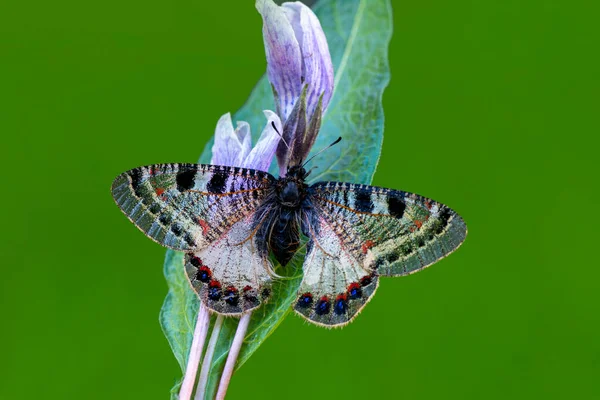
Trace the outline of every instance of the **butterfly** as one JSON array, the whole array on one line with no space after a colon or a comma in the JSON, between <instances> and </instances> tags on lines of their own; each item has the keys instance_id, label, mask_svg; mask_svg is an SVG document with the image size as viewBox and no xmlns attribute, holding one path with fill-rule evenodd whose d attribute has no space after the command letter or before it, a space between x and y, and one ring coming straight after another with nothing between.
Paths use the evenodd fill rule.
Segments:
<instances>
[{"instance_id":1,"label":"butterfly","mask_svg":"<svg viewBox=\"0 0 600 400\"><path fill-rule=\"evenodd\" d=\"M276 278L270 254L284 267L301 247L302 236L307 238L303 275L293 308L300 316L315 324L330 327L348 324L375 294L380 276L403 276L419 271L456 250L465 239L467 232L466 224L456 212L443 204L417 194L367 185L338 182L319 182L308 185L306 181L309 174L299 162L288 167L286 176L277 178L266 172L245 168L204 164L172 164L146 165L123 173L113 181L112 194L117 204L128 218L151 239L168 248L185 252L185 270L191 286L205 305L214 312L227 315L239 315L258 307L270 297L272 281Z\"/></svg>"}]
</instances>

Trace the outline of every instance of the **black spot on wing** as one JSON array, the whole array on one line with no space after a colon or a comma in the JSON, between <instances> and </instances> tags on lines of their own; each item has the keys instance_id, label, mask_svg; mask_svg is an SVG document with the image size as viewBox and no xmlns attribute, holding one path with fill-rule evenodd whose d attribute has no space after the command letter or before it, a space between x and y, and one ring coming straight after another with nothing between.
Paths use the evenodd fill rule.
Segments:
<instances>
[{"instance_id":1,"label":"black spot on wing","mask_svg":"<svg viewBox=\"0 0 600 400\"><path fill-rule=\"evenodd\" d=\"M140 168L136 168L130 171L129 170L129 175L131 178L132 182L132 186L135 187L139 186L143 177L143 174Z\"/></svg>"},{"instance_id":2,"label":"black spot on wing","mask_svg":"<svg viewBox=\"0 0 600 400\"><path fill-rule=\"evenodd\" d=\"M320 299L315 308L315 311L317 315L324 315L329 313L331 305L328 298L325 296Z\"/></svg>"},{"instance_id":3,"label":"black spot on wing","mask_svg":"<svg viewBox=\"0 0 600 400\"><path fill-rule=\"evenodd\" d=\"M313 298L312 294L307 292L300 296L300 297L297 303L300 307L304 308L308 308L312 303L313 302Z\"/></svg>"},{"instance_id":4,"label":"black spot on wing","mask_svg":"<svg viewBox=\"0 0 600 400\"><path fill-rule=\"evenodd\" d=\"M368 213L373 211L374 205L371 199L371 192L366 189L358 189L355 193L355 209L360 212L364 212Z\"/></svg>"},{"instance_id":5,"label":"black spot on wing","mask_svg":"<svg viewBox=\"0 0 600 400\"><path fill-rule=\"evenodd\" d=\"M406 256L410 255L413 251L413 247L411 243L407 241L399 247L399 252L403 253L401 254L405 256Z\"/></svg>"},{"instance_id":6,"label":"black spot on wing","mask_svg":"<svg viewBox=\"0 0 600 400\"><path fill-rule=\"evenodd\" d=\"M181 224L177 222L173 224L172 224L170 229L173 233L174 235L178 237L182 235L183 231L183 228Z\"/></svg>"},{"instance_id":7,"label":"black spot on wing","mask_svg":"<svg viewBox=\"0 0 600 400\"><path fill-rule=\"evenodd\" d=\"M164 213L159 216L159 222L163 224L165 226L169 226L172 222L173 220L171 215L166 213Z\"/></svg>"},{"instance_id":8,"label":"black spot on wing","mask_svg":"<svg viewBox=\"0 0 600 400\"><path fill-rule=\"evenodd\" d=\"M189 256L189 260L190 264L197 268L199 268L203 265L202 261L199 257L193 256Z\"/></svg>"},{"instance_id":9,"label":"black spot on wing","mask_svg":"<svg viewBox=\"0 0 600 400\"><path fill-rule=\"evenodd\" d=\"M143 193L140 190L143 177L143 174L140 168L135 168L128 173L131 179L131 185L135 193L138 197L142 197Z\"/></svg>"},{"instance_id":10,"label":"black spot on wing","mask_svg":"<svg viewBox=\"0 0 600 400\"><path fill-rule=\"evenodd\" d=\"M225 290L224 295L224 299L226 303L230 305L235 306L239 303L239 294L236 288L234 287L230 287Z\"/></svg>"},{"instance_id":11,"label":"black spot on wing","mask_svg":"<svg viewBox=\"0 0 600 400\"><path fill-rule=\"evenodd\" d=\"M345 296L341 295L336 300L334 306L334 310L335 314L340 315L341 315L345 314L348 309L348 303Z\"/></svg>"},{"instance_id":12,"label":"black spot on wing","mask_svg":"<svg viewBox=\"0 0 600 400\"><path fill-rule=\"evenodd\" d=\"M401 256L400 252L395 250L385 255L386 261L390 264L398 260Z\"/></svg>"},{"instance_id":13,"label":"black spot on wing","mask_svg":"<svg viewBox=\"0 0 600 400\"><path fill-rule=\"evenodd\" d=\"M194 187L195 181L196 170L190 170L178 173L176 177L177 189L181 192L187 191Z\"/></svg>"},{"instance_id":14,"label":"black spot on wing","mask_svg":"<svg viewBox=\"0 0 600 400\"><path fill-rule=\"evenodd\" d=\"M226 188L227 174L218 170L211 178L207 185L208 192L216 194L221 194L225 192Z\"/></svg>"},{"instance_id":15,"label":"black spot on wing","mask_svg":"<svg viewBox=\"0 0 600 400\"><path fill-rule=\"evenodd\" d=\"M157 215L161 210L161 206L157 203L153 203L149 208L150 213Z\"/></svg>"},{"instance_id":16,"label":"black spot on wing","mask_svg":"<svg viewBox=\"0 0 600 400\"><path fill-rule=\"evenodd\" d=\"M449 222L450 216L451 218L451 213L450 209L444 206L442 206L442 208L439 213L437 222L434 226L434 231L436 234L440 234L445 229Z\"/></svg>"},{"instance_id":17,"label":"black spot on wing","mask_svg":"<svg viewBox=\"0 0 600 400\"><path fill-rule=\"evenodd\" d=\"M403 216L405 208L405 204L402 198L397 194L392 194L392 193L387 196L388 210L390 215L394 217L399 219Z\"/></svg>"}]
</instances>

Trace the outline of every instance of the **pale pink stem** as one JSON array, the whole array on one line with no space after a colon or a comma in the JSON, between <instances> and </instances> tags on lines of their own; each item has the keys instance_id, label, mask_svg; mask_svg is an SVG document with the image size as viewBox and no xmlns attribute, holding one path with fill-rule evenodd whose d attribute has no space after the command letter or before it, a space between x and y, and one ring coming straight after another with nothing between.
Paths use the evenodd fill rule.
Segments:
<instances>
[{"instance_id":1,"label":"pale pink stem","mask_svg":"<svg viewBox=\"0 0 600 400\"><path fill-rule=\"evenodd\" d=\"M207 382L208 382L208 378L211 368L212 361L215 349L224 319L223 315L218 315L216 319L206 351L204 355L202 366L200 371L200 375L194 399L197 400L204 400Z\"/></svg>"},{"instance_id":2,"label":"pale pink stem","mask_svg":"<svg viewBox=\"0 0 600 400\"><path fill-rule=\"evenodd\" d=\"M216 396L216 400L224 400L228 386L244 339L250 320L252 313L247 313L242 315L235 334L221 378Z\"/></svg>"},{"instance_id":3,"label":"pale pink stem","mask_svg":"<svg viewBox=\"0 0 600 400\"><path fill-rule=\"evenodd\" d=\"M196 375L209 325L210 317L208 309L201 303L200 303L197 320L195 328L191 347L186 367L185 376L180 389L179 398L181 400L189 400L192 394Z\"/></svg>"}]
</instances>

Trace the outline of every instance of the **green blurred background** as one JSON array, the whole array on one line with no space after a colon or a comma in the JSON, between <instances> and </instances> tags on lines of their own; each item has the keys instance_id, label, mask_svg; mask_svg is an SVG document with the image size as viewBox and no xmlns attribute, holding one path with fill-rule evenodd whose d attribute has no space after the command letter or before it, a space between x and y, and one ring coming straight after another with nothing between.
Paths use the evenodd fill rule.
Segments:
<instances>
[{"instance_id":1,"label":"green blurred background","mask_svg":"<svg viewBox=\"0 0 600 400\"><path fill-rule=\"evenodd\" d=\"M354 323L342 330L325 331L291 315L234 377L228 398L389 398L412 399L600 398L600 268L593 252L598 249L598 114L599 72L597 21L592 2L539 0L438 1L393 1L395 32L390 46L391 82L384 95L386 126L383 152L374 184L416 192L444 202L460 212L469 225L469 237L457 253L419 274L397 279L383 279L377 296ZM181 373L158 324L158 313L167 290L162 274L163 249L140 234L114 206L109 189L115 175L138 165L171 161L195 162L221 114L239 109L265 68L260 19L252 2L147 1L59 1L4 2L0 6L0 124L3 173L1 260L2 329L0 335L0 399L164 399Z\"/></svg>"}]
</instances>

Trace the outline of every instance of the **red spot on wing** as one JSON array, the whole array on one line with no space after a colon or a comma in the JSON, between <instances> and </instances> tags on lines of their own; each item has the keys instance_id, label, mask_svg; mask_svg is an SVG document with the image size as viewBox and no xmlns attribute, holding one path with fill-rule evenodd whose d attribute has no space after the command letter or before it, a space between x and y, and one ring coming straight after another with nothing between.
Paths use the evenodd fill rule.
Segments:
<instances>
[{"instance_id":1,"label":"red spot on wing","mask_svg":"<svg viewBox=\"0 0 600 400\"><path fill-rule=\"evenodd\" d=\"M364 286L362 287L369 285L372 281L372 280L371 276L367 275L363 277L362 277L360 281L361 286Z\"/></svg>"},{"instance_id":2,"label":"red spot on wing","mask_svg":"<svg viewBox=\"0 0 600 400\"><path fill-rule=\"evenodd\" d=\"M420 229L421 228L423 224L422 221L418 220L415 220L414 222L418 229Z\"/></svg>"},{"instance_id":3,"label":"red spot on wing","mask_svg":"<svg viewBox=\"0 0 600 400\"><path fill-rule=\"evenodd\" d=\"M198 257L194 255L192 255L190 259L190 263L194 266L198 268L202 266L203 266L203 264L202 260Z\"/></svg>"},{"instance_id":4,"label":"red spot on wing","mask_svg":"<svg viewBox=\"0 0 600 400\"><path fill-rule=\"evenodd\" d=\"M163 188L157 188L156 187L155 192L157 196L161 196L165 191L165 189Z\"/></svg>"},{"instance_id":5,"label":"red spot on wing","mask_svg":"<svg viewBox=\"0 0 600 400\"><path fill-rule=\"evenodd\" d=\"M374 242L371 240L367 240L362 246L362 250L363 254L366 254L368 250L374 246Z\"/></svg>"},{"instance_id":6,"label":"red spot on wing","mask_svg":"<svg viewBox=\"0 0 600 400\"><path fill-rule=\"evenodd\" d=\"M244 292L248 292L248 291L252 290L252 287L248 285L246 285L243 289Z\"/></svg>"},{"instance_id":7,"label":"red spot on wing","mask_svg":"<svg viewBox=\"0 0 600 400\"><path fill-rule=\"evenodd\" d=\"M324 297L321 297L320 301L323 302L328 302L329 300L327 296L322 296Z\"/></svg>"},{"instance_id":8,"label":"red spot on wing","mask_svg":"<svg viewBox=\"0 0 600 400\"><path fill-rule=\"evenodd\" d=\"M237 288L233 286L229 286L227 289L227 291L229 291L233 293L237 293L238 292Z\"/></svg>"},{"instance_id":9,"label":"red spot on wing","mask_svg":"<svg viewBox=\"0 0 600 400\"><path fill-rule=\"evenodd\" d=\"M214 280L213 280L209 283L209 287L214 288L212 287L221 288L221 285L218 281Z\"/></svg>"},{"instance_id":10,"label":"red spot on wing","mask_svg":"<svg viewBox=\"0 0 600 400\"><path fill-rule=\"evenodd\" d=\"M425 204L428 209L431 209L432 207L431 201L427 200L426 199Z\"/></svg>"},{"instance_id":11,"label":"red spot on wing","mask_svg":"<svg viewBox=\"0 0 600 400\"><path fill-rule=\"evenodd\" d=\"M349 285L347 290L349 291L347 292L351 292L354 289L360 289L360 284L356 282L354 282Z\"/></svg>"},{"instance_id":12,"label":"red spot on wing","mask_svg":"<svg viewBox=\"0 0 600 400\"><path fill-rule=\"evenodd\" d=\"M343 294L339 294L336 298L336 302L340 300L347 301L347 296L344 292Z\"/></svg>"},{"instance_id":13,"label":"red spot on wing","mask_svg":"<svg viewBox=\"0 0 600 400\"><path fill-rule=\"evenodd\" d=\"M199 220L197 220L202 229L203 236L204 235L206 235L209 229L209 227L208 223L204 220L200 218L197 219Z\"/></svg>"},{"instance_id":14,"label":"red spot on wing","mask_svg":"<svg viewBox=\"0 0 600 400\"><path fill-rule=\"evenodd\" d=\"M410 228L409 226L409 229L411 233L415 231L415 228L411 226Z\"/></svg>"}]
</instances>

